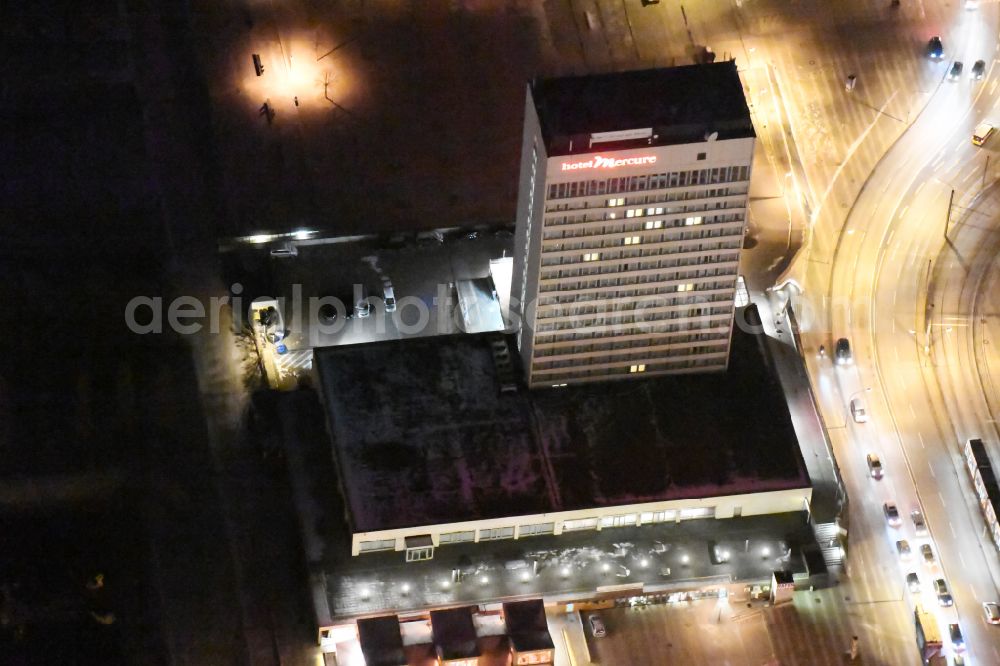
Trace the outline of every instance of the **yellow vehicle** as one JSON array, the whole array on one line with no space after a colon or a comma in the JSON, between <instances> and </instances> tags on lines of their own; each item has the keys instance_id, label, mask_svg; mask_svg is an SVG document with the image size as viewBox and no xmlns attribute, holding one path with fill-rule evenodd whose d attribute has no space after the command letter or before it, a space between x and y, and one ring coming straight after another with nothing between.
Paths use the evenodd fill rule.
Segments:
<instances>
[{"instance_id":1,"label":"yellow vehicle","mask_svg":"<svg viewBox=\"0 0 1000 666\"><path fill-rule=\"evenodd\" d=\"M972 141L973 145L981 146L985 143L995 130L995 126L989 123L984 122L977 125L973 132Z\"/></svg>"}]
</instances>

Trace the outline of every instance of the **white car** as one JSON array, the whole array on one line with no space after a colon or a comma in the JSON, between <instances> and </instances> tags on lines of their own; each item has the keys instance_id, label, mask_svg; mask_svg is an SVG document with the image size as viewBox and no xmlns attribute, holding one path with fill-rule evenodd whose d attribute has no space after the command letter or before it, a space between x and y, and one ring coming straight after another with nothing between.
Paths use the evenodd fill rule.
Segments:
<instances>
[{"instance_id":1,"label":"white car","mask_svg":"<svg viewBox=\"0 0 1000 666\"><path fill-rule=\"evenodd\" d=\"M862 398L853 398L850 403L850 408L853 419L856 423L864 423L868 421L868 417L866 405Z\"/></svg>"},{"instance_id":2,"label":"white car","mask_svg":"<svg viewBox=\"0 0 1000 666\"><path fill-rule=\"evenodd\" d=\"M983 605L984 616L987 623L993 625L1000 624L1000 605L995 602L985 602Z\"/></svg>"},{"instance_id":3,"label":"white car","mask_svg":"<svg viewBox=\"0 0 1000 666\"><path fill-rule=\"evenodd\" d=\"M918 536L927 536L928 532L925 520L922 513L918 508L911 511L911 517L914 527L915 534Z\"/></svg>"}]
</instances>

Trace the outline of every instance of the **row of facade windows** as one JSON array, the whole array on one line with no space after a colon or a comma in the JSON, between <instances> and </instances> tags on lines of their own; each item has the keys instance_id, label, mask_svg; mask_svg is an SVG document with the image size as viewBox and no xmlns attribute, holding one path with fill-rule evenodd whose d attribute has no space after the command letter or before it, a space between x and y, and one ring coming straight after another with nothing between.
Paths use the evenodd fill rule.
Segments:
<instances>
[{"instance_id":1,"label":"row of facade windows","mask_svg":"<svg viewBox=\"0 0 1000 666\"><path fill-rule=\"evenodd\" d=\"M584 247L585 242L599 248L598 242L606 246L635 244L635 240L630 243L624 243L624 238L639 238L641 243L668 242L739 235L744 217L740 214L729 216L717 216L717 220L710 217L704 226L680 225L673 227L663 225L661 219L635 224L609 225L591 228L546 230L542 238L546 243L542 249L542 253ZM560 240L574 242L553 243ZM622 237L621 234L635 234ZM656 233L660 228L665 231Z\"/></svg>"},{"instance_id":2,"label":"row of facade windows","mask_svg":"<svg viewBox=\"0 0 1000 666\"><path fill-rule=\"evenodd\" d=\"M542 255L541 264L542 268L561 265L570 265L595 261L661 256L702 252L708 250L722 250L739 249L742 245L742 236L728 236L709 242L682 244L667 244L657 247L648 245L643 247L638 244L632 244L628 247L621 245L607 247L585 248L589 249L604 249L599 252L586 252L574 255L566 254L558 256L550 256ZM709 240L707 239L691 239L695 240ZM577 248L567 248L568 251Z\"/></svg>"},{"instance_id":3,"label":"row of facade windows","mask_svg":"<svg viewBox=\"0 0 1000 666\"><path fill-rule=\"evenodd\" d=\"M612 316L601 315L588 318L579 318L568 321L555 321L539 320L535 327L536 334L559 331L571 330L602 326L614 326L626 330L634 327L639 329L643 332L650 332L655 323L664 321L702 317L710 317L729 313L732 309L731 303L721 306L708 307L703 305L663 312L654 312L640 311Z\"/></svg>"},{"instance_id":4,"label":"row of facade windows","mask_svg":"<svg viewBox=\"0 0 1000 666\"><path fill-rule=\"evenodd\" d=\"M537 370L544 370L596 365L629 361L643 361L641 369L630 370L630 372L645 372L651 359L651 354L647 351L638 351L634 353L579 357L556 360L536 360L532 366ZM674 357L681 357L724 352L728 345L728 340L723 340L711 345L682 346L669 350L655 352L653 356L656 361L665 356Z\"/></svg>"},{"instance_id":5,"label":"row of facade windows","mask_svg":"<svg viewBox=\"0 0 1000 666\"><path fill-rule=\"evenodd\" d=\"M746 181L749 179L749 166L743 165L660 173L598 180L594 179L549 184L547 199L558 199L626 192L631 192L676 187Z\"/></svg>"},{"instance_id":6,"label":"row of facade windows","mask_svg":"<svg viewBox=\"0 0 1000 666\"><path fill-rule=\"evenodd\" d=\"M643 261L639 260L626 263L614 264L602 264L591 266L576 264L576 268L563 268L546 270L544 265L540 275L540 281L553 280L565 278L583 278L591 276L606 275L636 271L679 268L736 261L739 253L738 248L734 248L735 251L718 254L708 254L700 256L669 258L661 258ZM560 290L568 290L564 283ZM717 251L722 248L710 248ZM684 253L668 253L674 255ZM616 259L615 256L607 259ZM658 254L651 256L662 256Z\"/></svg>"},{"instance_id":7,"label":"row of facade windows","mask_svg":"<svg viewBox=\"0 0 1000 666\"><path fill-rule=\"evenodd\" d=\"M716 303L732 303L734 294L729 292L687 295L694 287L693 283L674 285L675 291L671 294L654 295L642 298L620 298L596 302L582 301L555 307L547 308L538 312L537 319L541 320L564 317L576 317L599 314L631 313L664 307L676 307ZM678 292L685 295L677 296Z\"/></svg>"},{"instance_id":8,"label":"row of facade windows","mask_svg":"<svg viewBox=\"0 0 1000 666\"><path fill-rule=\"evenodd\" d=\"M727 360L727 354L723 353L709 358L700 358L685 356L659 358L655 363L636 364L635 369L630 366L611 368L586 366L577 368L566 368L564 372L548 373L532 380L532 385L558 385L575 380L612 377L618 375L628 375L640 373L674 372L695 370L704 371L725 368Z\"/></svg>"},{"instance_id":9,"label":"row of facade windows","mask_svg":"<svg viewBox=\"0 0 1000 666\"><path fill-rule=\"evenodd\" d=\"M581 293L575 292L563 293L558 291L558 295L541 296L537 303L538 307L557 305L569 306L574 305L583 305L596 301L612 300L617 301L648 296L669 295L684 291L707 292L719 290L726 290L726 294L721 294L724 298L710 300L722 300L730 298L734 286L732 279L722 281L699 281L695 283L671 284L664 284L648 287L638 287ZM708 298L707 294L699 293L688 297L692 299ZM691 290L686 287L693 284Z\"/></svg>"},{"instance_id":10,"label":"row of facade windows","mask_svg":"<svg viewBox=\"0 0 1000 666\"><path fill-rule=\"evenodd\" d=\"M696 319L670 323L662 321L650 322L642 326L637 326L635 331L628 333L615 330L574 331L565 333L558 331L553 331L537 334L535 350L541 345L568 342L581 343L585 341L595 342L608 341L619 339L624 335L647 336L652 335L669 335L675 333L705 331L728 332L729 320L725 315L719 315L713 319Z\"/></svg>"},{"instance_id":11,"label":"row of facade windows","mask_svg":"<svg viewBox=\"0 0 1000 666\"><path fill-rule=\"evenodd\" d=\"M690 206L700 205L703 201L729 199L733 201L745 200L750 188L746 183L721 186L698 186L681 189L644 191L612 197L605 197L599 195L560 199L547 199L544 207L545 213L591 209L617 209L621 207L648 204L665 204L684 202Z\"/></svg>"},{"instance_id":12,"label":"row of facade windows","mask_svg":"<svg viewBox=\"0 0 1000 666\"><path fill-rule=\"evenodd\" d=\"M575 283L541 284L539 290L540 294L555 292L570 292L574 290L594 289L612 287L639 285L655 282L661 282L683 280L696 280L700 278L728 276L736 277L737 272L737 266L716 266L696 269L675 271L669 274L621 275L609 278L587 279L581 280Z\"/></svg>"},{"instance_id":13,"label":"row of facade windows","mask_svg":"<svg viewBox=\"0 0 1000 666\"><path fill-rule=\"evenodd\" d=\"M576 227L572 230L578 230L579 226L587 223L615 221L623 229L630 227L637 229L671 228L742 219L746 206L745 198L738 201L729 201L715 200L702 203L683 206L650 206L642 208L633 208L622 211L611 211L600 209L592 209L586 212L570 211L550 211L543 221L546 231L552 231L562 226ZM628 220L642 221L642 225L629 225Z\"/></svg>"},{"instance_id":14,"label":"row of facade windows","mask_svg":"<svg viewBox=\"0 0 1000 666\"><path fill-rule=\"evenodd\" d=\"M719 331L715 332L705 332L675 336L667 339L654 337L642 337L634 340L622 341L611 337L608 341L562 347L539 349L534 349L534 358L540 358L570 354L582 354L615 350L647 348L653 346L664 344L687 344L693 342L702 342L719 341L728 343L729 335L727 331Z\"/></svg>"},{"instance_id":15,"label":"row of facade windows","mask_svg":"<svg viewBox=\"0 0 1000 666\"><path fill-rule=\"evenodd\" d=\"M675 510L654 511L611 516L583 518L563 521L562 532L590 529L634 526L690 519L713 518L716 510L712 507ZM520 525L517 531L519 537L554 534L555 522ZM439 534L439 545L455 544L475 541L476 530L446 533ZM360 552L370 552L395 549L396 539L379 539L359 542ZM513 526L479 530L480 541L513 538L515 531Z\"/></svg>"}]
</instances>

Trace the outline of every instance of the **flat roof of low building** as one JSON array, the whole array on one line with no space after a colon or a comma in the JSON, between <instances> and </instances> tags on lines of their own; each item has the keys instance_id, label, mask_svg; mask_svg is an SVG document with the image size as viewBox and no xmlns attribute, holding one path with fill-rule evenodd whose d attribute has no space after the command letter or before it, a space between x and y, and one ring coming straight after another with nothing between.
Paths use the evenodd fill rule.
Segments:
<instances>
[{"instance_id":1,"label":"flat roof of low building","mask_svg":"<svg viewBox=\"0 0 1000 666\"><path fill-rule=\"evenodd\" d=\"M503 611L506 625L512 646L519 652L524 652L553 649L554 645L549 631L542 599L529 600L503 603Z\"/></svg>"},{"instance_id":2,"label":"flat roof of low building","mask_svg":"<svg viewBox=\"0 0 1000 666\"><path fill-rule=\"evenodd\" d=\"M733 60L718 63L536 80L530 87L549 156L660 145L702 142L715 131L718 139L749 138L755 135L742 84ZM621 132L646 128L653 130L651 139L635 139L591 146L590 135L596 133Z\"/></svg>"},{"instance_id":3,"label":"flat roof of low building","mask_svg":"<svg viewBox=\"0 0 1000 666\"><path fill-rule=\"evenodd\" d=\"M442 610L432 610L430 614L434 644L441 659L447 660L476 657L480 655L475 626L472 616L473 607L464 607Z\"/></svg>"},{"instance_id":4,"label":"flat roof of low building","mask_svg":"<svg viewBox=\"0 0 1000 666\"><path fill-rule=\"evenodd\" d=\"M809 481L782 388L761 339L736 328L728 371L572 386L557 389L501 393L489 342L497 334L435 337L328 348L316 351L316 365L321 377L335 451L354 533L648 502L702 498L809 487Z\"/></svg>"},{"instance_id":5,"label":"flat roof of low building","mask_svg":"<svg viewBox=\"0 0 1000 666\"><path fill-rule=\"evenodd\" d=\"M366 666L399 666L407 663L400 629L398 616L393 615L370 618L358 619L357 624L360 646L364 657Z\"/></svg>"}]
</instances>

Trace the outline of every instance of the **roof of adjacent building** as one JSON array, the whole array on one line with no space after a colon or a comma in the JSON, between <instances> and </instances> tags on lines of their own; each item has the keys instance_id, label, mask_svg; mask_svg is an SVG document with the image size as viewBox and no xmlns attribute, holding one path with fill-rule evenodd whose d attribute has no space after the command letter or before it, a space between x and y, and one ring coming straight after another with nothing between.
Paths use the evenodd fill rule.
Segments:
<instances>
[{"instance_id":1,"label":"roof of adjacent building","mask_svg":"<svg viewBox=\"0 0 1000 666\"><path fill-rule=\"evenodd\" d=\"M503 610L505 621L512 645L516 651L520 652L553 649L554 645L549 632L542 599L534 599L523 601L503 603Z\"/></svg>"},{"instance_id":2,"label":"roof of adjacent building","mask_svg":"<svg viewBox=\"0 0 1000 666\"><path fill-rule=\"evenodd\" d=\"M531 87L532 97L539 117L548 155L561 155L593 151L589 142L590 134L597 133L652 128L655 137L651 144L646 140L620 142L616 144L600 144L602 150L627 149L645 146L702 142L715 131L718 139L747 138L755 135L742 84L734 60L716 63L536 80Z\"/></svg>"},{"instance_id":3,"label":"roof of adjacent building","mask_svg":"<svg viewBox=\"0 0 1000 666\"><path fill-rule=\"evenodd\" d=\"M473 608L467 606L458 608L431 611L431 623L434 644L440 657L444 660L476 657L480 655L474 621L472 617Z\"/></svg>"},{"instance_id":4,"label":"roof of adjacent building","mask_svg":"<svg viewBox=\"0 0 1000 666\"><path fill-rule=\"evenodd\" d=\"M360 532L648 502L688 499L810 487L783 391L761 338L735 329L729 369L724 372L660 377L501 394L488 336L447 336L328 348L315 352L352 529Z\"/></svg>"},{"instance_id":5,"label":"roof of adjacent building","mask_svg":"<svg viewBox=\"0 0 1000 666\"><path fill-rule=\"evenodd\" d=\"M366 666L398 666L405 665L407 661L404 650L398 617L394 615L357 620L357 625L360 645Z\"/></svg>"}]
</instances>

